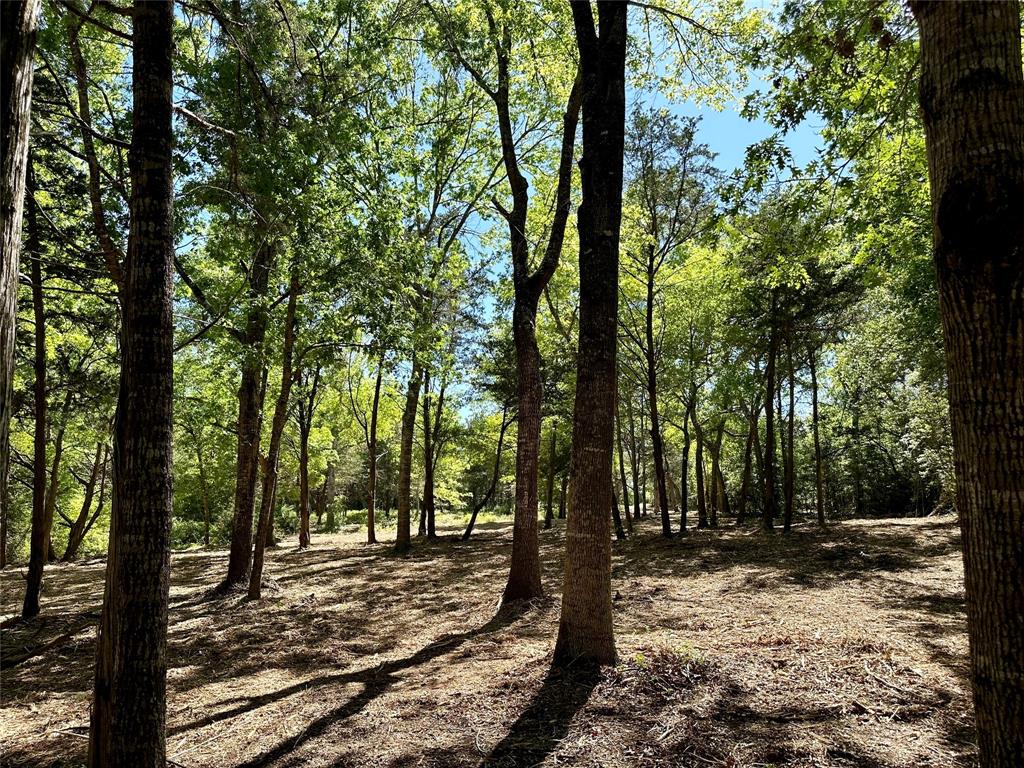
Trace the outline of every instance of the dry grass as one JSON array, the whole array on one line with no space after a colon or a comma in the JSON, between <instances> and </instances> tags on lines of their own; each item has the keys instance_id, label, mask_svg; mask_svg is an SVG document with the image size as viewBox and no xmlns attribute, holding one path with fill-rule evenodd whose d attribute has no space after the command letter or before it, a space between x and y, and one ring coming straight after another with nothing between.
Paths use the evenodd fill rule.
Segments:
<instances>
[{"instance_id":1,"label":"dry grass","mask_svg":"<svg viewBox=\"0 0 1024 768\"><path fill-rule=\"evenodd\" d=\"M469 541L418 542L410 559L394 559L385 544L367 548L355 535L315 537L311 550L271 552L267 573L274 583L260 603L207 596L227 563L225 552L193 552L174 556L169 656L168 756L178 766L343 766L374 768L473 766L807 766L884 767L968 766L973 757L959 541L951 519L842 523L823 532L800 526L789 538L746 531L699 532L682 541L664 542L645 520L635 541L615 544L614 592L620 665L600 675L548 672L560 587L561 529L542 532L545 584L552 597L519 616L493 616L507 567L511 528L494 524ZM72 766L84 762L94 631L102 585L102 562L48 569L42 618L4 630L0 749L3 765ZM2 576L4 618L17 612L23 575L9 568Z\"/></svg>"}]
</instances>

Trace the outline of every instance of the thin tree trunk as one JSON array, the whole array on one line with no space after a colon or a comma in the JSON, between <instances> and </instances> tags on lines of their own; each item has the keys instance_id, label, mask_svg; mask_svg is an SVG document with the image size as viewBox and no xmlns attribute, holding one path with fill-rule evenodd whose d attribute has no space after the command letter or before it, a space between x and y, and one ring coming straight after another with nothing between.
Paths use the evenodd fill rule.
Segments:
<instances>
[{"instance_id":1,"label":"thin tree trunk","mask_svg":"<svg viewBox=\"0 0 1024 768\"><path fill-rule=\"evenodd\" d=\"M130 221L121 338L121 375L114 431L111 529L104 597L96 648L96 677L91 711L88 763L91 768L110 766L165 767L167 601L169 588L172 500L173 276L172 93L173 5L136 0L133 9L133 135L129 156L131 184Z\"/></svg>"},{"instance_id":2,"label":"thin tree trunk","mask_svg":"<svg viewBox=\"0 0 1024 768\"><path fill-rule=\"evenodd\" d=\"M197 432L193 432L192 435L195 445L203 508L204 518L204 546L209 547L210 543L211 509L210 511L209 491L204 458L202 440L202 429L200 428Z\"/></svg>"},{"instance_id":3,"label":"thin tree trunk","mask_svg":"<svg viewBox=\"0 0 1024 768\"><path fill-rule=\"evenodd\" d=\"M546 490L545 517L543 526L545 530L550 529L554 516L554 510L553 506L554 498L556 446L557 436L557 424L552 424L549 434L549 443L548 470Z\"/></svg>"},{"instance_id":4,"label":"thin tree trunk","mask_svg":"<svg viewBox=\"0 0 1024 768\"><path fill-rule=\"evenodd\" d=\"M688 532L687 525L689 489L688 485L689 463L689 455L691 439L687 425L687 420L685 415L682 426L683 430L684 440L682 454L680 488L680 536L685 536Z\"/></svg>"},{"instance_id":5,"label":"thin tree trunk","mask_svg":"<svg viewBox=\"0 0 1024 768\"><path fill-rule=\"evenodd\" d=\"M744 453L744 464L737 512L736 523L737 527L745 525L746 516L752 478L753 448L758 426L758 411L755 409L754 416L750 421Z\"/></svg>"},{"instance_id":6,"label":"thin tree trunk","mask_svg":"<svg viewBox=\"0 0 1024 768\"><path fill-rule=\"evenodd\" d=\"M617 540L624 540L626 536L623 526L622 518L618 504L618 500L614 491L614 482L612 498L613 502L612 507L612 513L615 535Z\"/></svg>"},{"instance_id":7,"label":"thin tree trunk","mask_svg":"<svg viewBox=\"0 0 1024 768\"><path fill-rule=\"evenodd\" d=\"M815 349L811 348L809 354L812 397L812 425L815 461L816 510L818 524L822 526L826 525L824 498L824 472L820 442L819 429L819 412L818 389Z\"/></svg>"},{"instance_id":8,"label":"thin tree trunk","mask_svg":"<svg viewBox=\"0 0 1024 768\"><path fill-rule=\"evenodd\" d=\"M657 363L655 346L654 321L655 255L653 244L648 249L645 328L646 346L645 350L646 378L653 460L655 473L655 488L657 505L660 513L663 537L672 539L672 531L665 471L664 449L659 419L657 399Z\"/></svg>"},{"instance_id":9,"label":"thin tree trunk","mask_svg":"<svg viewBox=\"0 0 1024 768\"><path fill-rule=\"evenodd\" d=\"M395 552L402 555L407 554L411 547L411 479L413 442L418 409L418 401L422 377L418 359L414 356L409 380L407 386L406 401L402 419L399 465L397 526Z\"/></svg>"},{"instance_id":10,"label":"thin tree trunk","mask_svg":"<svg viewBox=\"0 0 1024 768\"><path fill-rule=\"evenodd\" d=\"M774 529L774 519L777 513L777 500L775 488L775 436L774 419L775 407L776 361L778 341L774 324L770 334L765 377L765 434L763 467L764 479L763 491L764 495L761 524L763 530L770 531ZM773 290L771 302L771 322L774 323L777 296Z\"/></svg>"},{"instance_id":11,"label":"thin tree trunk","mask_svg":"<svg viewBox=\"0 0 1024 768\"><path fill-rule=\"evenodd\" d=\"M432 429L432 417L430 401L430 372L426 370L424 374L423 397L424 481L422 502L421 535L425 535L429 538L435 538L436 534L433 528L434 508L434 451Z\"/></svg>"},{"instance_id":12,"label":"thin tree trunk","mask_svg":"<svg viewBox=\"0 0 1024 768\"><path fill-rule=\"evenodd\" d=\"M29 173L28 249L31 261L31 279L34 319L34 371L35 375L34 390L35 413L33 466L32 505L29 564L26 579L26 589L22 611L22 619L29 619L37 615L40 609L39 602L44 567L47 559L50 539L50 522L46 517L47 468L46 464L47 442L46 322L44 304L40 246L35 202L33 192L34 182L30 168Z\"/></svg>"},{"instance_id":13,"label":"thin tree trunk","mask_svg":"<svg viewBox=\"0 0 1024 768\"><path fill-rule=\"evenodd\" d=\"M571 464L573 476L571 510L566 532L566 553L560 623L554 654L554 664L614 664L616 656L612 621L610 515L613 494L612 471L616 385L618 262L622 199L625 116L625 58L627 34L627 4L606 1L598 3L599 33L595 26L590 3L572 3L583 83L583 155L581 159L582 203L578 213L580 280L579 344Z\"/></svg>"},{"instance_id":14,"label":"thin tree trunk","mask_svg":"<svg viewBox=\"0 0 1024 768\"><path fill-rule=\"evenodd\" d=\"M244 356L238 393L237 453L235 494L231 541L227 576L220 588L227 589L243 583L249 575L253 545L253 521L260 454L260 442L263 417L266 367L264 350L268 320L264 299L268 290L270 273L276 260L276 243L268 242L259 248L249 279L248 294L249 306L243 338Z\"/></svg>"},{"instance_id":15,"label":"thin tree trunk","mask_svg":"<svg viewBox=\"0 0 1024 768\"><path fill-rule=\"evenodd\" d=\"M568 469L563 473L560 487L559 508L558 518L564 521L567 517L568 495L569 470Z\"/></svg>"},{"instance_id":16,"label":"thin tree trunk","mask_svg":"<svg viewBox=\"0 0 1024 768\"><path fill-rule=\"evenodd\" d=\"M309 442L311 427L311 420L305 420L300 426L299 434L300 444L299 475L299 548L304 549L309 547L311 543L310 520L309 459Z\"/></svg>"},{"instance_id":17,"label":"thin tree trunk","mask_svg":"<svg viewBox=\"0 0 1024 768\"><path fill-rule=\"evenodd\" d=\"M89 515L100 473L101 465L106 459L104 452L104 444L101 440L96 446L94 459L91 466L89 478L85 486L85 491L82 505L79 513L75 520L71 522L68 532L68 541L64 554L61 558L61 562L73 562L82 539L86 525L89 520Z\"/></svg>"},{"instance_id":18,"label":"thin tree trunk","mask_svg":"<svg viewBox=\"0 0 1024 768\"><path fill-rule=\"evenodd\" d=\"M292 366L295 335L295 320L300 284L297 270L293 270L290 280L289 295L285 321L281 381L272 421L269 447L265 462L260 509L248 588L248 599L255 600L260 598L265 549L271 536L274 503L276 494L281 440L288 416L290 393L294 377Z\"/></svg>"},{"instance_id":19,"label":"thin tree trunk","mask_svg":"<svg viewBox=\"0 0 1024 768\"><path fill-rule=\"evenodd\" d=\"M963 542L967 612L980 765L984 768L1007 768L1024 764L1024 551L1024 254L1024 107L1019 4L1015 2L913 3L912 8L920 28L921 66L920 101L926 136L932 206L934 251L947 362L957 496Z\"/></svg>"},{"instance_id":20,"label":"thin tree trunk","mask_svg":"<svg viewBox=\"0 0 1024 768\"><path fill-rule=\"evenodd\" d=\"M383 352L377 366L367 443L369 468L367 486L367 544L376 544L375 520L377 476L377 438L379 405L383 371Z\"/></svg>"},{"instance_id":21,"label":"thin tree trunk","mask_svg":"<svg viewBox=\"0 0 1024 768\"><path fill-rule=\"evenodd\" d=\"M632 515L630 514L629 499L629 492L624 460L623 441L621 418L621 410L617 401L616 406L616 443L618 455L619 474L622 491L622 506L626 527L629 535L632 536L634 532Z\"/></svg>"},{"instance_id":22,"label":"thin tree trunk","mask_svg":"<svg viewBox=\"0 0 1024 768\"><path fill-rule=\"evenodd\" d=\"M696 497L698 516L698 529L703 529L709 527L707 498L705 476L704 453L704 444L703 433L696 415L696 409L695 405L691 408L690 415L694 428L696 445L695 458Z\"/></svg>"},{"instance_id":23,"label":"thin tree trunk","mask_svg":"<svg viewBox=\"0 0 1024 768\"><path fill-rule=\"evenodd\" d=\"M32 61L41 2L37 0L10 0L0 3L0 26L4 30L0 42L0 87L2 85L0 127L2 135L2 178L0 182L0 247L2 251L0 258L0 569L6 566L9 502L8 485L10 450L9 438L13 404L12 397L15 357L18 282L22 232L22 221L28 160L33 69Z\"/></svg>"},{"instance_id":24,"label":"thin tree trunk","mask_svg":"<svg viewBox=\"0 0 1024 768\"><path fill-rule=\"evenodd\" d=\"M787 459L785 465L785 499L784 532L789 532L791 528L795 502L795 374L792 350L792 331L790 327L787 336L787 341L788 409L788 416L786 448Z\"/></svg>"},{"instance_id":25,"label":"thin tree trunk","mask_svg":"<svg viewBox=\"0 0 1024 768\"><path fill-rule=\"evenodd\" d=\"M499 479L504 437L507 429L512 421L506 419L507 409L503 409L501 426L496 450L494 468L490 484L482 499L472 509L471 516L465 531L462 536L462 541L468 541L474 528L478 514L489 502L496 488Z\"/></svg>"}]
</instances>

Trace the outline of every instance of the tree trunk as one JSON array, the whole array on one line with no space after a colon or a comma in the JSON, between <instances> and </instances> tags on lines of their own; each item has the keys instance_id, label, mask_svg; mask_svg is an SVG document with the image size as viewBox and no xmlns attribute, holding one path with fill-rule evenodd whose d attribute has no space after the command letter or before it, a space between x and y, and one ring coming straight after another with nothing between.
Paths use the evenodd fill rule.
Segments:
<instances>
[{"instance_id":1,"label":"tree trunk","mask_svg":"<svg viewBox=\"0 0 1024 768\"><path fill-rule=\"evenodd\" d=\"M47 468L47 387L46 364L46 329L40 247L34 195L30 195L28 218L28 249L31 261L31 283L33 300L35 349L34 354L34 401L35 407L32 502L29 563L26 579L26 588L21 617L26 620L37 615L40 609L39 602L44 567L48 557L51 520L47 520L46 512ZM30 169L29 189L31 193L34 185Z\"/></svg>"},{"instance_id":2,"label":"tree trunk","mask_svg":"<svg viewBox=\"0 0 1024 768\"><path fill-rule=\"evenodd\" d=\"M612 513L615 535L617 540L624 540L626 536L623 526L622 519L616 495L614 492L614 481L612 498L613 502L612 507Z\"/></svg>"},{"instance_id":3,"label":"tree trunk","mask_svg":"<svg viewBox=\"0 0 1024 768\"><path fill-rule=\"evenodd\" d=\"M22 220L28 159L33 68L32 63L41 0L10 0L0 4L0 26L4 30L0 42L0 77L2 108L0 127L2 134L2 178L0 182L0 224L2 231L0 266L0 569L6 566L7 530L9 510L8 483L10 450L9 443L16 337L18 281L22 232Z\"/></svg>"},{"instance_id":4,"label":"tree trunk","mask_svg":"<svg viewBox=\"0 0 1024 768\"><path fill-rule=\"evenodd\" d=\"M625 109L625 58L627 35L627 4L606 1L598 3L599 31L595 27L590 3L572 3L583 85L583 155L581 159L582 203L578 213L580 285L579 343L572 448L572 511L566 529L566 554L560 623L554 654L555 664L613 664L616 657L612 620L610 515L612 500L612 464L616 394L618 259L622 204Z\"/></svg>"},{"instance_id":5,"label":"tree trunk","mask_svg":"<svg viewBox=\"0 0 1024 768\"><path fill-rule=\"evenodd\" d=\"M616 406L616 445L618 453L619 476L622 492L622 508L628 533L631 537L634 532L632 515L630 514L629 501L629 491L625 469L621 417L621 410L617 401Z\"/></svg>"},{"instance_id":6,"label":"tree trunk","mask_svg":"<svg viewBox=\"0 0 1024 768\"><path fill-rule=\"evenodd\" d=\"M310 507L309 472L309 442L311 427L311 420L306 419L300 426L299 495L299 548L304 549L309 547L311 543L310 522L311 513Z\"/></svg>"},{"instance_id":7,"label":"tree trunk","mask_svg":"<svg viewBox=\"0 0 1024 768\"><path fill-rule=\"evenodd\" d=\"M102 441L97 443L94 459L91 468L89 478L86 484L83 501L79 514L69 527L68 534L68 542L64 554L61 558L61 562L73 562L82 540L86 526L89 521L89 516L101 468L101 464L105 463L104 445Z\"/></svg>"},{"instance_id":8,"label":"tree trunk","mask_svg":"<svg viewBox=\"0 0 1024 768\"><path fill-rule=\"evenodd\" d=\"M563 473L560 488L559 507L558 518L564 521L567 517L568 493L569 471L568 469Z\"/></svg>"},{"instance_id":9,"label":"tree trunk","mask_svg":"<svg viewBox=\"0 0 1024 768\"><path fill-rule=\"evenodd\" d=\"M774 519L777 513L777 500L775 488L775 435L774 420L775 406L776 360L778 343L777 334L773 326L770 334L765 377L765 434L763 467L764 479L764 500L761 521L762 530L769 531L774 530ZM771 316L773 324L777 299L773 290L771 302Z\"/></svg>"},{"instance_id":10,"label":"tree trunk","mask_svg":"<svg viewBox=\"0 0 1024 768\"><path fill-rule=\"evenodd\" d=\"M549 434L549 448L545 511L544 530L550 529L554 516L554 509L553 505L554 501L555 470L557 431L557 424L552 424Z\"/></svg>"},{"instance_id":11,"label":"tree trunk","mask_svg":"<svg viewBox=\"0 0 1024 768\"><path fill-rule=\"evenodd\" d=\"M429 538L436 538L435 521L434 473L435 469L435 450L434 441L436 434L432 420L432 411L430 403L430 376L428 371L424 373L423 418L424 448L424 483L422 504L423 508L423 519L422 532ZM443 385L439 393L439 410L443 405Z\"/></svg>"},{"instance_id":12,"label":"tree trunk","mask_svg":"<svg viewBox=\"0 0 1024 768\"><path fill-rule=\"evenodd\" d=\"M377 439L379 406L383 372L383 352L377 367L367 442L369 469L367 487L367 544L376 544L375 522L377 475Z\"/></svg>"},{"instance_id":13,"label":"tree trunk","mask_svg":"<svg viewBox=\"0 0 1024 768\"><path fill-rule=\"evenodd\" d=\"M468 541L472 533L478 514L487 504L495 491L500 474L501 458L505 433L511 421L506 419L507 413L503 408L502 421L496 451L494 468L491 481L487 491L481 500L473 507L468 525L462 536L462 541Z\"/></svg>"},{"instance_id":14,"label":"tree trunk","mask_svg":"<svg viewBox=\"0 0 1024 768\"><path fill-rule=\"evenodd\" d=\"M172 94L173 5L136 0L133 9L133 134L129 157L131 182L130 223L121 337L121 374L114 433L111 529L104 597L97 643L95 684L91 713L88 764L93 768L114 766L165 767L166 643L172 504L173 273Z\"/></svg>"},{"instance_id":15,"label":"tree trunk","mask_svg":"<svg viewBox=\"0 0 1024 768\"><path fill-rule=\"evenodd\" d=\"M395 552L402 555L407 554L411 547L411 479L413 442L418 409L418 400L422 376L418 359L414 355L406 395L406 401L402 419L398 485L398 504Z\"/></svg>"},{"instance_id":16,"label":"tree trunk","mask_svg":"<svg viewBox=\"0 0 1024 768\"><path fill-rule=\"evenodd\" d=\"M639 465L635 426L632 403L632 398L627 396L626 399L626 405L627 419L629 427L631 473L633 485L633 514L634 520L639 520L641 515L640 498L642 492L640 485Z\"/></svg>"},{"instance_id":17,"label":"tree trunk","mask_svg":"<svg viewBox=\"0 0 1024 768\"><path fill-rule=\"evenodd\" d=\"M274 503L276 494L281 440L288 416L290 393L294 377L292 366L295 335L295 316L300 288L298 272L293 270L290 280L289 294L285 321L281 381L272 421L269 447L265 462L260 508L248 588L248 599L255 600L260 598L265 549L271 536Z\"/></svg>"},{"instance_id":18,"label":"tree trunk","mask_svg":"<svg viewBox=\"0 0 1024 768\"><path fill-rule=\"evenodd\" d=\"M921 36L921 107L926 134L932 206L934 251L946 352L958 506L963 540L968 624L980 762L982 768L1007 768L1024 764L1024 557L1024 254L1024 81L1021 58L1020 7L1016 2L912 3Z\"/></svg>"},{"instance_id":19,"label":"tree trunk","mask_svg":"<svg viewBox=\"0 0 1024 768\"><path fill-rule=\"evenodd\" d=\"M689 455L691 439L687 425L687 419L684 415L683 426L684 441L682 453L680 485L680 536L685 536L688 532L687 525L689 489L688 484L689 462Z\"/></svg>"},{"instance_id":20,"label":"tree trunk","mask_svg":"<svg viewBox=\"0 0 1024 768\"><path fill-rule=\"evenodd\" d=\"M659 419L657 400L657 363L655 345L654 322L655 252L653 245L648 247L645 330L646 342L645 354L647 391L656 488L656 499L661 518L662 536L666 538L672 538L672 531L665 471L664 449Z\"/></svg>"},{"instance_id":21,"label":"tree trunk","mask_svg":"<svg viewBox=\"0 0 1024 768\"><path fill-rule=\"evenodd\" d=\"M696 497L698 516L698 529L703 529L709 527L705 475L704 454L703 450L704 446L703 433L696 415L696 408L694 405L689 413L694 427L696 448L695 455L695 467Z\"/></svg>"},{"instance_id":22,"label":"tree trunk","mask_svg":"<svg viewBox=\"0 0 1024 768\"><path fill-rule=\"evenodd\" d=\"M812 425L815 462L815 476L817 521L820 526L826 525L824 498L824 470L822 460L819 431L819 412L818 387L816 365L816 351L811 347L809 356L812 396Z\"/></svg>"},{"instance_id":23,"label":"tree trunk","mask_svg":"<svg viewBox=\"0 0 1024 768\"><path fill-rule=\"evenodd\" d=\"M265 388L263 384L266 368L264 347L268 320L264 299L268 290L270 273L276 259L276 244L269 241L260 247L249 277L248 297L249 305L245 329L243 335L244 357L238 394L237 451L234 509L228 571L221 589L226 589L243 583L249 575L253 545L253 520L259 464Z\"/></svg>"},{"instance_id":24,"label":"tree trunk","mask_svg":"<svg viewBox=\"0 0 1024 768\"><path fill-rule=\"evenodd\" d=\"M788 404L788 415L786 447L785 476L785 497L784 532L788 533L791 528L795 502L795 375L792 350L792 330L790 329L787 335L787 352Z\"/></svg>"},{"instance_id":25,"label":"tree trunk","mask_svg":"<svg viewBox=\"0 0 1024 768\"><path fill-rule=\"evenodd\" d=\"M746 521L747 506L749 502L750 490L752 478L753 448L757 433L758 425L758 412L756 409L753 417L750 421L744 454L744 464L736 521L736 526L743 526Z\"/></svg>"}]
</instances>

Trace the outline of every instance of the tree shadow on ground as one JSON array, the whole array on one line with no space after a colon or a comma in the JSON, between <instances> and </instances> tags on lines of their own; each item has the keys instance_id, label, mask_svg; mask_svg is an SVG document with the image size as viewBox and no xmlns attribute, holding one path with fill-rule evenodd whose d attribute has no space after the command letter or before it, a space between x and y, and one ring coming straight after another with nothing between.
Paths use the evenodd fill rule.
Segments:
<instances>
[{"instance_id":1,"label":"tree shadow on ground","mask_svg":"<svg viewBox=\"0 0 1024 768\"><path fill-rule=\"evenodd\" d=\"M452 652L471 639L494 633L513 624L519 615L509 612L501 612L480 627L465 632L447 635L421 649L407 658L386 662L377 667L322 677L249 699L246 703L192 724L181 727L173 731L188 730L235 716L311 687L341 684L358 684L363 687L356 695L323 715L307 723L298 733L290 735L255 757L240 764L237 768L261 768L273 764L297 749L302 742L318 738L330 728L360 712L371 702L400 680L400 673ZM301 764L301 757L281 763L282 767Z\"/></svg>"},{"instance_id":2,"label":"tree shadow on ground","mask_svg":"<svg viewBox=\"0 0 1024 768\"><path fill-rule=\"evenodd\" d=\"M556 748L568 732L573 718L580 709L584 707L602 677L598 669L587 667L561 669L553 666L545 678L543 684L531 702L514 723L507 734L481 763L479 768L514 768L525 765L538 766Z\"/></svg>"}]
</instances>

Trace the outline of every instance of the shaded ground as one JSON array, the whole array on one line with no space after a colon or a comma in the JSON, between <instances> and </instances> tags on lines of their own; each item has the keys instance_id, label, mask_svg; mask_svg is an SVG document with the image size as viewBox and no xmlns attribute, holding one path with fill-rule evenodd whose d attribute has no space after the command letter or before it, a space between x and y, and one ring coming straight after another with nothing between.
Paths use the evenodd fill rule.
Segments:
<instances>
[{"instance_id":1,"label":"shaded ground","mask_svg":"<svg viewBox=\"0 0 1024 768\"><path fill-rule=\"evenodd\" d=\"M169 641L168 756L175 766L334 766L341 768L584 766L841 766L846 768L967 766L973 758L959 538L952 519L835 524L824 532L799 526L789 538L746 531L699 532L682 541L664 542L645 520L635 541L616 543L613 585L620 666L601 675L547 672L558 615L562 531L541 532L548 599L519 617L494 617L507 566L511 528L493 525L469 541L418 542L410 559L391 558L387 545L366 547L356 535L316 537L308 552L280 548L269 555L267 571L273 582L260 603L206 596L226 567L225 552L191 552L174 556ZM102 562L48 568L41 619L2 630L1 764L72 767L84 762L95 627L102 590ZM23 582L19 569L2 573L2 618L18 612Z\"/></svg>"}]
</instances>

